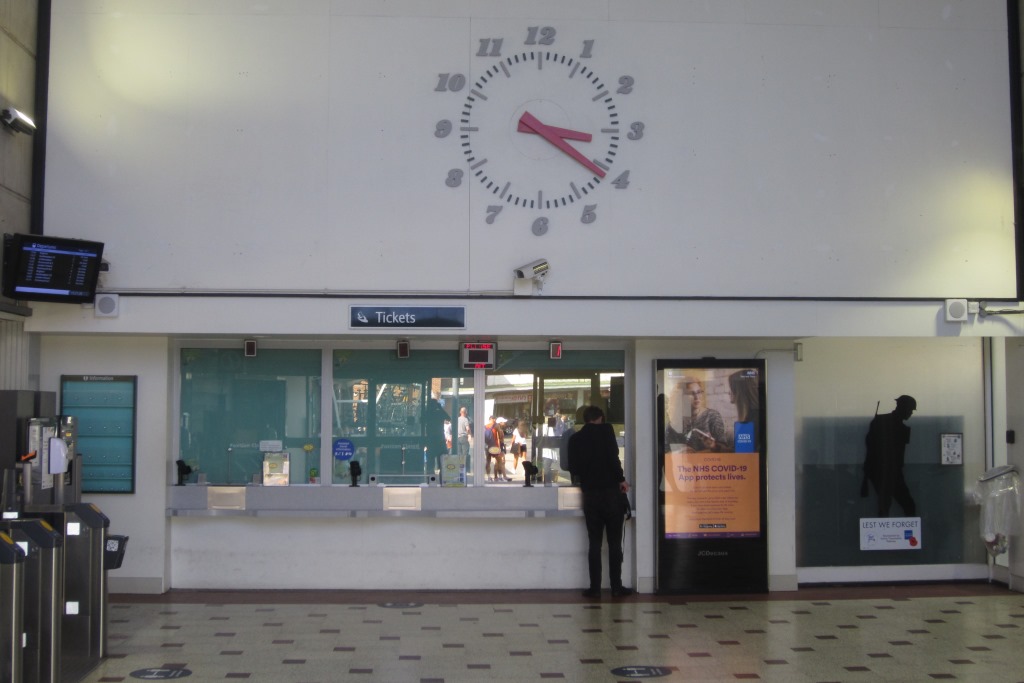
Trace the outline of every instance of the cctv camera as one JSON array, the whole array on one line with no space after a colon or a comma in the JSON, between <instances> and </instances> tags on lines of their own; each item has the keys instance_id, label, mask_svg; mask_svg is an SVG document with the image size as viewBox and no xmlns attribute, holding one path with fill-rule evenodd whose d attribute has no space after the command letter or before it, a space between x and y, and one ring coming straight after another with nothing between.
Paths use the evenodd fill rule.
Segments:
<instances>
[{"instance_id":1,"label":"cctv camera","mask_svg":"<svg viewBox=\"0 0 1024 683\"><path fill-rule=\"evenodd\" d=\"M549 262L545 259L539 259L520 267L514 270L515 277L518 279L534 279L538 280L543 279L549 269Z\"/></svg>"},{"instance_id":2,"label":"cctv camera","mask_svg":"<svg viewBox=\"0 0 1024 683\"><path fill-rule=\"evenodd\" d=\"M37 127L31 118L14 108L3 109L0 113L0 120L14 131L31 135Z\"/></svg>"}]
</instances>

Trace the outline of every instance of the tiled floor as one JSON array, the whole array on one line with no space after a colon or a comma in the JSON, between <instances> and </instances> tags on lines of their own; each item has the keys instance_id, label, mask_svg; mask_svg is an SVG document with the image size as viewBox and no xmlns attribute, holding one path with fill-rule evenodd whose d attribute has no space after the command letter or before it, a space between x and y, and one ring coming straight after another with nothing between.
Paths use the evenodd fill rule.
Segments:
<instances>
[{"instance_id":1,"label":"tiled floor","mask_svg":"<svg viewBox=\"0 0 1024 683\"><path fill-rule=\"evenodd\" d=\"M924 681L947 680L992 683L1024 681L1024 595L988 583L884 587L818 588L765 596L637 596L621 599L584 600L574 591L415 593L308 591L260 592L172 592L163 596L111 596L108 658L86 680L90 683L145 680L332 682L627 681L646 679L669 681Z\"/></svg>"}]
</instances>

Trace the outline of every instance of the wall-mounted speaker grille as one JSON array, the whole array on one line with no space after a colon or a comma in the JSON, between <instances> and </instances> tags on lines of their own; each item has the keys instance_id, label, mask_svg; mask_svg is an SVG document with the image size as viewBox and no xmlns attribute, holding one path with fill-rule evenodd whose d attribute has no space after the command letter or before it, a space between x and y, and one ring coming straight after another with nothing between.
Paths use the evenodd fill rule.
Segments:
<instances>
[{"instance_id":1,"label":"wall-mounted speaker grille","mask_svg":"<svg viewBox=\"0 0 1024 683\"><path fill-rule=\"evenodd\" d=\"M117 317L119 314L119 294L110 294L98 293L94 300L94 313L95 317Z\"/></svg>"},{"instance_id":2,"label":"wall-mounted speaker grille","mask_svg":"<svg viewBox=\"0 0 1024 683\"><path fill-rule=\"evenodd\" d=\"M946 322L964 322L968 320L968 303L966 299L945 299L945 318Z\"/></svg>"}]
</instances>

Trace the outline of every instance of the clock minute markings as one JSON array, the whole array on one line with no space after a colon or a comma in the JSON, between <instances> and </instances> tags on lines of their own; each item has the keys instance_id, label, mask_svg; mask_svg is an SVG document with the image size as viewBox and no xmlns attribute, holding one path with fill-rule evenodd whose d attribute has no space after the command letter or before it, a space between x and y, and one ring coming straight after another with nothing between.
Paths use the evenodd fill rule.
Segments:
<instances>
[{"instance_id":1,"label":"clock minute markings","mask_svg":"<svg viewBox=\"0 0 1024 683\"><path fill-rule=\"evenodd\" d=\"M599 186L616 159L621 131L619 116L610 91L596 74L577 60L563 54L540 51L518 53L495 61L471 86L464 102L463 115L458 124L466 162L471 173L500 201L517 207L546 209L569 206L590 196ZM511 190L511 181L492 179L483 167L489 166L489 159L480 157L474 143L482 127L471 124L476 103L489 102L486 90L491 80L500 74L511 80L517 67L527 65L531 60L535 61L537 71L543 70L545 60L565 67L568 78L582 77L589 85L592 103L605 105L606 126L598 129L607 146L604 153L589 159L567 142L574 140L588 142L597 135L581 134L536 122L539 126L527 126L520 119L517 132L538 134L591 170L595 176L569 182L565 192L556 192L557 197L547 198L544 190L535 190L536 194L533 199ZM586 209L583 222L588 222Z\"/></svg>"}]
</instances>

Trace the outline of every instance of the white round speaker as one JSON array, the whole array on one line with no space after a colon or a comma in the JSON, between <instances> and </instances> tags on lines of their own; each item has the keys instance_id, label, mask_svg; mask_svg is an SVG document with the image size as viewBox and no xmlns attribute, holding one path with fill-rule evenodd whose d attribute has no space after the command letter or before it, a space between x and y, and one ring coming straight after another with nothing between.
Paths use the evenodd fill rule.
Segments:
<instances>
[{"instance_id":1,"label":"white round speaker","mask_svg":"<svg viewBox=\"0 0 1024 683\"><path fill-rule=\"evenodd\" d=\"M945 318L947 322L962 322L967 320L968 316L968 303L966 299L947 299L945 302Z\"/></svg>"},{"instance_id":2,"label":"white round speaker","mask_svg":"<svg viewBox=\"0 0 1024 683\"><path fill-rule=\"evenodd\" d=\"M96 295L94 302L94 315L97 317L116 317L119 312L119 294L105 294L101 293Z\"/></svg>"}]
</instances>

